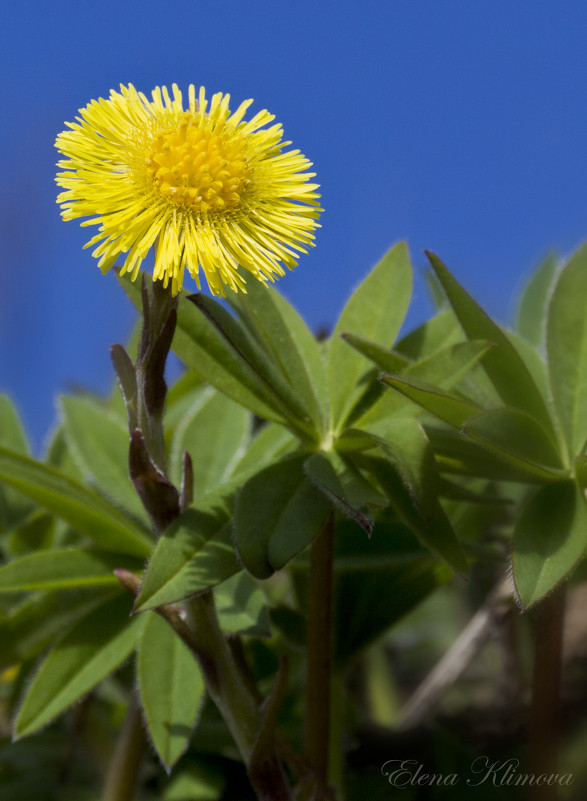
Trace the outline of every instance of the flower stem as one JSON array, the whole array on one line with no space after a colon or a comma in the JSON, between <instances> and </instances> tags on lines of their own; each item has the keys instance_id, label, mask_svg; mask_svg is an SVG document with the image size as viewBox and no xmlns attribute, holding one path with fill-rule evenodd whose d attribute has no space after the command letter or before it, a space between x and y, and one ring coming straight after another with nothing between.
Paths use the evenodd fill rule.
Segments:
<instances>
[{"instance_id":1,"label":"flower stem","mask_svg":"<svg viewBox=\"0 0 587 801\"><path fill-rule=\"evenodd\" d=\"M192 624L199 646L199 659L205 678L208 691L221 714L239 749L245 763L251 784L260 801L291 801L292 797L280 762L277 757L273 737L273 731L269 733L268 744L263 753L259 753L258 746L262 731L262 720L257 700L245 682L218 622L212 592L207 592L192 599L188 606Z\"/></svg>"},{"instance_id":2,"label":"flower stem","mask_svg":"<svg viewBox=\"0 0 587 801\"><path fill-rule=\"evenodd\" d=\"M102 801L133 801L136 782L146 742L146 738L139 708L133 694L129 703L129 708L109 765L105 783Z\"/></svg>"},{"instance_id":3,"label":"flower stem","mask_svg":"<svg viewBox=\"0 0 587 801\"><path fill-rule=\"evenodd\" d=\"M565 611L565 593L566 587L562 586L542 602L536 611L534 662L530 719L530 771L536 775L556 773L559 739L560 693L564 615ZM557 801L556 785L543 785L532 788L532 801Z\"/></svg>"},{"instance_id":4,"label":"flower stem","mask_svg":"<svg viewBox=\"0 0 587 801\"><path fill-rule=\"evenodd\" d=\"M305 723L305 755L314 770L318 781L326 785L328 779L329 763L331 679L332 661L332 628L333 620L332 607L334 515L331 513L323 529L312 545L308 600L307 659L306 719Z\"/></svg>"},{"instance_id":5,"label":"flower stem","mask_svg":"<svg viewBox=\"0 0 587 801\"><path fill-rule=\"evenodd\" d=\"M192 495L193 471L189 454L184 454L181 493L167 478L163 415L167 389L164 377L166 360L171 346L177 319L177 301L156 281L150 293L143 280L143 328L135 368L119 346L114 348L113 359L127 405L130 432L129 463L130 476L157 533L161 535L190 503ZM178 610L169 604L156 610L165 618L196 656L205 679L208 692L218 708L241 753L252 786L260 801L292 801L292 795L276 751L275 732L278 708L287 684L287 672L278 674L278 690L267 708L260 706L257 696L247 684L219 625L212 592L208 591L186 602L188 621L184 621ZM114 571L122 584L137 596L141 582L131 573L122 569ZM113 795L103 801L118 801L119 796Z\"/></svg>"},{"instance_id":6,"label":"flower stem","mask_svg":"<svg viewBox=\"0 0 587 801\"><path fill-rule=\"evenodd\" d=\"M196 634L199 650L199 657L209 693L225 720L246 763L250 759L259 725L258 706L255 700L244 686L240 673L235 663L224 635L219 627L212 592L207 592L192 599L188 605L191 627Z\"/></svg>"}]
</instances>

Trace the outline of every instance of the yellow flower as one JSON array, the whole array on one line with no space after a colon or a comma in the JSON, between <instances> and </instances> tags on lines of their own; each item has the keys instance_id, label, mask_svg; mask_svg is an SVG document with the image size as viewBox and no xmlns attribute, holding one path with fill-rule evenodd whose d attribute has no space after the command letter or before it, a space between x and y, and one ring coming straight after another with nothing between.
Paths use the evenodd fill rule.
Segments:
<instances>
[{"instance_id":1,"label":"yellow flower","mask_svg":"<svg viewBox=\"0 0 587 801\"><path fill-rule=\"evenodd\" d=\"M123 252L126 256L121 273L130 272L134 281L150 247L155 246L154 279L171 285L173 294L181 290L185 267L200 286L199 269L203 270L212 293L223 296L225 285L238 292L246 283L239 265L261 281L271 280L296 266L298 253L312 245L320 209L310 162L297 150L288 150L281 125L266 127L275 117L263 109L247 122L243 118L252 101L244 101L231 116L228 94L216 93L209 102L202 86L196 99L195 86L189 86L188 108L184 111L181 92L174 83L171 97L166 87L154 89L151 100L130 85L111 92L109 99L94 100L80 112L81 116L56 138L56 147L66 158L58 162L57 184L65 190L57 196L65 220L90 216L81 225L99 224L99 232L85 246L98 245L93 252L103 272L107 272Z\"/></svg>"}]
</instances>

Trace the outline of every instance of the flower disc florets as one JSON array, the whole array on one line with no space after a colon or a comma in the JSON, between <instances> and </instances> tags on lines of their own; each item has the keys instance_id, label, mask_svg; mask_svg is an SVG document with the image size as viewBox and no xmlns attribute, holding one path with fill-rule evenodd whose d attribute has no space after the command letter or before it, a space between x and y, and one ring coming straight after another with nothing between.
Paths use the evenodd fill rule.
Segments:
<instances>
[{"instance_id":1,"label":"flower disc florets","mask_svg":"<svg viewBox=\"0 0 587 801\"><path fill-rule=\"evenodd\" d=\"M203 87L196 98L194 85L189 86L188 108L184 111L181 92L174 83L171 97L166 87L154 89L151 101L131 85L112 91L108 100L92 101L56 140L56 147L67 158L58 162L57 184L65 190L57 197L65 220L89 216L81 225L99 224L99 232L85 246L98 245L93 252L103 272L109 271L121 253L127 254L121 271L135 278L151 246L155 246L154 280L162 280L176 294L181 288L186 267L200 288L199 271L201 267L213 294L223 295L225 285L236 291L245 287L241 267L263 281L272 280L297 264L297 255L312 244L320 210L310 162L297 150L283 151L291 143L283 141L280 124L264 127L275 118L264 109L246 123L243 118L252 101L244 101L231 116L229 109L229 95L215 94L208 104Z\"/></svg>"}]
</instances>

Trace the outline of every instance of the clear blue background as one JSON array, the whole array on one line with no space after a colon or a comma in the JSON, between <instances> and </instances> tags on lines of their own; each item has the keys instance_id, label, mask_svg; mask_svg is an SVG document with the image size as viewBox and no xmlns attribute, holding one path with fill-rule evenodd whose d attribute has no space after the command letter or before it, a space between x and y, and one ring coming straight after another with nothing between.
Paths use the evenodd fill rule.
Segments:
<instances>
[{"instance_id":1,"label":"clear blue background","mask_svg":"<svg viewBox=\"0 0 587 801\"><path fill-rule=\"evenodd\" d=\"M551 248L566 255L587 236L587 6L578 0L538 2L534 0L364 0L356 2L254 0L124 1L21 0L2 4L0 62L3 81L0 216L0 388L15 397L37 449L54 418L54 396L77 385L106 393L113 379L107 348L128 335L134 314L113 275L103 278L89 252L81 249L89 234L75 222L62 223L55 202L54 137L87 101L129 81L147 93L157 84L205 85L208 91L231 92L234 106L247 97L255 98L253 109L268 108L284 126L286 134L315 164L326 210L315 248L279 286L313 326L332 326L349 293L390 244L406 237L417 269L424 269L423 248L435 250L490 312L508 322L514 296L525 276ZM426 290L420 277L409 321L416 324L427 312Z\"/></svg>"}]
</instances>

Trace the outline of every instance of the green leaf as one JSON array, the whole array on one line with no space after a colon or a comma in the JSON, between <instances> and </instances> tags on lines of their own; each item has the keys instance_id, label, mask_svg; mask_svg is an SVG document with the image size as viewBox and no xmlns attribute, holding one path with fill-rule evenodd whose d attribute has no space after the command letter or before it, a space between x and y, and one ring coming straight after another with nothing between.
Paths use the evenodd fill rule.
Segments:
<instances>
[{"instance_id":1,"label":"green leaf","mask_svg":"<svg viewBox=\"0 0 587 801\"><path fill-rule=\"evenodd\" d=\"M540 348L544 345L545 340L547 312L550 298L557 270L557 260L554 254L549 254L534 273L525 288L520 299L517 316L517 329L520 335L533 345Z\"/></svg>"},{"instance_id":2,"label":"green leaf","mask_svg":"<svg viewBox=\"0 0 587 801\"><path fill-rule=\"evenodd\" d=\"M460 430L467 420L482 411L479 407L461 398L442 391L437 388L422 381L417 381L413 379L408 380L401 376L382 376L382 382L392 387L430 413L454 427Z\"/></svg>"},{"instance_id":3,"label":"green leaf","mask_svg":"<svg viewBox=\"0 0 587 801\"><path fill-rule=\"evenodd\" d=\"M555 403L571 454L576 455L584 448L587 433L587 244L571 257L558 279L550 305L548 320L547 343L550 378Z\"/></svg>"},{"instance_id":4,"label":"green leaf","mask_svg":"<svg viewBox=\"0 0 587 801\"><path fill-rule=\"evenodd\" d=\"M107 588L96 588L37 592L27 597L25 601L7 615L0 614L0 669L32 659L54 642L55 638L60 635L78 619L109 598L123 593L122 586L111 586Z\"/></svg>"},{"instance_id":5,"label":"green leaf","mask_svg":"<svg viewBox=\"0 0 587 801\"><path fill-rule=\"evenodd\" d=\"M254 437L244 455L234 470L234 477L248 475L257 471L268 464L279 459L299 446L299 442L289 430L277 424L268 424L263 427Z\"/></svg>"},{"instance_id":6,"label":"green leaf","mask_svg":"<svg viewBox=\"0 0 587 801\"><path fill-rule=\"evenodd\" d=\"M192 458L194 481L194 499L223 484L230 476L244 452L249 438L251 425L251 415L246 409L225 396L209 388L201 389L197 400L177 427L172 441L170 458L172 482L178 487L181 481L182 453L187 450Z\"/></svg>"},{"instance_id":7,"label":"green leaf","mask_svg":"<svg viewBox=\"0 0 587 801\"><path fill-rule=\"evenodd\" d=\"M373 521L366 513L369 507L373 510L387 505L386 499L375 491L373 487L336 452L316 452L304 464L304 471L311 480L341 512L357 523L370 535L373 528Z\"/></svg>"},{"instance_id":8,"label":"green leaf","mask_svg":"<svg viewBox=\"0 0 587 801\"><path fill-rule=\"evenodd\" d=\"M518 335L513 332L508 331L506 334L524 361L548 407L551 418L557 429L560 428L556 410L554 403L547 364L545 359L539 354L535 347L527 342ZM558 440L563 441L562 432L559 432ZM493 404L496 406L502 404Z\"/></svg>"},{"instance_id":9,"label":"green leaf","mask_svg":"<svg viewBox=\"0 0 587 801\"><path fill-rule=\"evenodd\" d=\"M428 356L432 356L436 352L449 346L463 341L463 333L454 313L450 308L440 312L410 332L396 343L396 350L411 360L420 360Z\"/></svg>"},{"instance_id":10,"label":"green leaf","mask_svg":"<svg viewBox=\"0 0 587 801\"><path fill-rule=\"evenodd\" d=\"M555 589L568 575L583 557L587 543L587 509L583 493L572 481L547 484L539 489L531 498L519 517L514 534L513 551L513 571L516 590L523 606L529 608Z\"/></svg>"},{"instance_id":11,"label":"green leaf","mask_svg":"<svg viewBox=\"0 0 587 801\"><path fill-rule=\"evenodd\" d=\"M401 373L413 362L397 351L389 350L358 335L347 333L343 333L341 336L343 340L360 353L373 362L381 369L387 372L396 373Z\"/></svg>"},{"instance_id":12,"label":"green leaf","mask_svg":"<svg viewBox=\"0 0 587 801\"><path fill-rule=\"evenodd\" d=\"M27 439L21 422L18 414L12 402L8 396L4 394L0 394L0 443L5 446L15 451L26 455L29 451Z\"/></svg>"},{"instance_id":13,"label":"green leaf","mask_svg":"<svg viewBox=\"0 0 587 801\"><path fill-rule=\"evenodd\" d=\"M546 481L558 481L566 475L560 457L550 436L538 422L522 411L509 408L501 408L480 413L466 421L462 428L463 433L467 434L508 462L518 469Z\"/></svg>"},{"instance_id":14,"label":"green leaf","mask_svg":"<svg viewBox=\"0 0 587 801\"><path fill-rule=\"evenodd\" d=\"M90 538L103 549L144 557L151 552L152 542L149 532L130 516L97 494L84 487L53 468L0 447L0 480L31 498L39 504L67 522L80 533Z\"/></svg>"},{"instance_id":15,"label":"green leaf","mask_svg":"<svg viewBox=\"0 0 587 801\"><path fill-rule=\"evenodd\" d=\"M401 372L401 378L409 382L425 381L429 385L441 390L448 390L461 381L488 351L491 347L487 343L474 341L458 343L416 362L411 363ZM419 410L409 401L409 396L388 392L376 402L369 411L353 423L353 426L384 437L388 421L392 416L410 416Z\"/></svg>"},{"instance_id":16,"label":"green leaf","mask_svg":"<svg viewBox=\"0 0 587 801\"><path fill-rule=\"evenodd\" d=\"M512 461L506 462L503 458L497 456L495 450L488 450L487 446L482 446L475 440L464 436L458 431L434 424L426 424L426 431L432 445L439 468L443 472L490 479L498 481L508 481L538 484L544 483L544 476L541 471L537 474L527 472L526 465L517 469Z\"/></svg>"},{"instance_id":17,"label":"green leaf","mask_svg":"<svg viewBox=\"0 0 587 801\"><path fill-rule=\"evenodd\" d=\"M138 427L138 389L135 365L123 345L113 344L110 350L111 359L116 373L118 386L120 393L116 392L110 399L110 406L121 408L125 411L129 430L131 431Z\"/></svg>"},{"instance_id":18,"label":"green leaf","mask_svg":"<svg viewBox=\"0 0 587 801\"><path fill-rule=\"evenodd\" d=\"M118 667L132 652L140 635L144 622L142 615L131 619L132 597L121 595L105 603L77 622L49 653L28 689L16 720L14 733L16 738L28 736L46 725Z\"/></svg>"},{"instance_id":19,"label":"green leaf","mask_svg":"<svg viewBox=\"0 0 587 801\"><path fill-rule=\"evenodd\" d=\"M358 335L375 343L390 348L393 344L404 319L411 296L412 274L408 251L405 243L400 243L389 251L353 294L347 303L334 330L329 349L328 377L330 389L333 431L337 434L364 390L360 380L369 369L369 364L361 354L349 348L340 335L346 333Z\"/></svg>"},{"instance_id":20,"label":"green leaf","mask_svg":"<svg viewBox=\"0 0 587 801\"><path fill-rule=\"evenodd\" d=\"M164 766L169 771L186 750L205 692L204 681L198 664L193 654L168 624L158 614L150 614L146 623L139 642L136 666L139 690L148 730L154 746Z\"/></svg>"},{"instance_id":21,"label":"green leaf","mask_svg":"<svg viewBox=\"0 0 587 801\"><path fill-rule=\"evenodd\" d=\"M84 478L79 465L75 460L65 434L65 430L62 423L53 431L46 450L44 460L47 465L55 468L78 483L83 484Z\"/></svg>"},{"instance_id":22,"label":"green leaf","mask_svg":"<svg viewBox=\"0 0 587 801\"><path fill-rule=\"evenodd\" d=\"M99 406L89 399L70 396L63 396L61 400L65 430L68 443L76 460L81 467L84 474L96 487L115 502L130 511L145 522L148 518L130 479L128 465L129 437L128 430L125 424L110 417L106 409Z\"/></svg>"},{"instance_id":23,"label":"green leaf","mask_svg":"<svg viewBox=\"0 0 587 801\"><path fill-rule=\"evenodd\" d=\"M208 494L179 516L165 532L159 541L148 566L136 604L137 611L155 607L165 603L173 603L210 588L240 571L241 567L236 557L231 540L230 517L232 509L232 494L227 490L224 494L220 491Z\"/></svg>"},{"instance_id":24,"label":"green leaf","mask_svg":"<svg viewBox=\"0 0 587 801\"><path fill-rule=\"evenodd\" d=\"M365 465L373 474L397 511L426 547L449 564L452 569L465 575L469 572L467 561L450 523L438 500L439 477L431 446L422 428L414 419L398 420L390 429L387 441L379 440L379 448L386 458L385 462L368 456Z\"/></svg>"},{"instance_id":25,"label":"green leaf","mask_svg":"<svg viewBox=\"0 0 587 801\"><path fill-rule=\"evenodd\" d=\"M206 387L205 383L192 371L185 371L175 383L169 387L167 397L163 423L166 440L171 439L177 426L191 409L192 404L199 404L199 399L202 392Z\"/></svg>"},{"instance_id":26,"label":"green leaf","mask_svg":"<svg viewBox=\"0 0 587 801\"><path fill-rule=\"evenodd\" d=\"M33 551L49 548L54 545L56 522L54 516L40 509L34 509L23 521L12 528L10 534L8 553L11 557L23 556Z\"/></svg>"},{"instance_id":27,"label":"green leaf","mask_svg":"<svg viewBox=\"0 0 587 801\"><path fill-rule=\"evenodd\" d=\"M123 568L140 571L142 562L121 555L84 548L59 549L41 550L14 560L0 567L0 594L37 590L64 589L116 586L118 582L112 571L116 568Z\"/></svg>"},{"instance_id":28,"label":"green leaf","mask_svg":"<svg viewBox=\"0 0 587 801\"><path fill-rule=\"evenodd\" d=\"M304 456L294 456L265 468L247 481L238 495L234 515L234 529L235 543L242 561L248 571L258 578L268 578L309 545L326 523L331 507L323 494L314 487L303 471Z\"/></svg>"},{"instance_id":29,"label":"green leaf","mask_svg":"<svg viewBox=\"0 0 587 801\"><path fill-rule=\"evenodd\" d=\"M191 801L195 798L199 801L219 801L222 796L226 782L226 778L220 767L212 764L209 759L203 758L197 762L192 761L186 765L184 760L181 766L173 775L162 796L162 801Z\"/></svg>"},{"instance_id":30,"label":"green leaf","mask_svg":"<svg viewBox=\"0 0 587 801\"><path fill-rule=\"evenodd\" d=\"M255 339L264 346L268 358L275 363L293 390L299 395L316 430L324 436L328 426L326 402L325 370L319 345L301 317L277 291L259 281L248 281L246 293L230 293L228 302L235 309Z\"/></svg>"},{"instance_id":31,"label":"green leaf","mask_svg":"<svg viewBox=\"0 0 587 801\"><path fill-rule=\"evenodd\" d=\"M219 622L223 631L231 633L244 633L253 635L270 636L269 614L264 594L252 577L246 571L242 571L222 583L214 589L214 595Z\"/></svg>"},{"instance_id":32,"label":"green leaf","mask_svg":"<svg viewBox=\"0 0 587 801\"><path fill-rule=\"evenodd\" d=\"M402 377L385 376L382 380L448 424L472 437L514 467L518 472L532 480L538 479L544 481L560 480L566 474L552 438L538 422L522 411L505 408L483 411L471 403L428 386L422 382L408 381Z\"/></svg>"},{"instance_id":33,"label":"green leaf","mask_svg":"<svg viewBox=\"0 0 587 801\"><path fill-rule=\"evenodd\" d=\"M255 379L262 397L282 419L287 420L290 428L299 433L302 437L306 436L313 442L318 440L319 436L312 425L296 387L292 387L278 365L259 341L248 333L247 329L216 301L202 294L197 294L189 297L213 327L231 352L236 354L241 364L248 368Z\"/></svg>"},{"instance_id":34,"label":"green leaf","mask_svg":"<svg viewBox=\"0 0 587 801\"><path fill-rule=\"evenodd\" d=\"M7 395L0 394L0 444L18 453L25 455L29 452L26 436L16 409ZM30 501L21 494L7 487L0 485L0 531L6 528L11 528L29 514L32 508Z\"/></svg>"},{"instance_id":35,"label":"green leaf","mask_svg":"<svg viewBox=\"0 0 587 801\"><path fill-rule=\"evenodd\" d=\"M272 401L266 398L267 390L253 369L239 355L204 314L188 299L186 293L181 293L179 297L177 326L172 346L173 350L186 365L214 387L263 418L283 423L284 419L282 412L276 412L272 405ZM137 309L141 309L140 281L132 282L126 276L119 279L123 288Z\"/></svg>"},{"instance_id":36,"label":"green leaf","mask_svg":"<svg viewBox=\"0 0 587 801\"><path fill-rule=\"evenodd\" d=\"M478 339L494 343L495 347L484 356L483 367L506 405L523 410L540 422L548 432L554 434L553 424L545 402L522 358L504 333L458 283L438 257L431 253L427 253L430 262L445 291L453 309L469 339Z\"/></svg>"}]
</instances>

